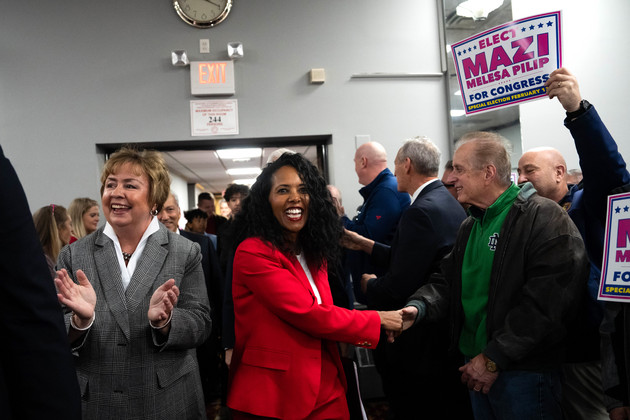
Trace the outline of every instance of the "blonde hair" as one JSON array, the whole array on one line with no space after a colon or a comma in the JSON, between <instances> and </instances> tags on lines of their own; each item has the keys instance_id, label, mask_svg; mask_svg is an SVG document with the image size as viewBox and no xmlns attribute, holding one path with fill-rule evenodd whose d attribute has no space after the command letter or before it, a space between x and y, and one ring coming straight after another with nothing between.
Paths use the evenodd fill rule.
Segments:
<instances>
[{"instance_id":1,"label":"blonde hair","mask_svg":"<svg viewBox=\"0 0 630 420\"><path fill-rule=\"evenodd\" d=\"M85 197L74 199L70 204L68 208L68 212L71 218L73 227L73 233L75 238L79 239L87 235L87 232L83 221L83 217L92 207L97 206L98 208L98 201Z\"/></svg>"},{"instance_id":2,"label":"blonde hair","mask_svg":"<svg viewBox=\"0 0 630 420\"><path fill-rule=\"evenodd\" d=\"M59 205L51 204L51 205L43 207L36 211L33 215L33 219L40 242L44 251L55 263L62 247L67 244L62 243L59 233L59 229L68 219L68 214L65 208Z\"/></svg>"},{"instance_id":3,"label":"blonde hair","mask_svg":"<svg viewBox=\"0 0 630 420\"><path fill-rule=\"evenodd\" d=\"M124 146L120 149L111 155L110 159L106 162L101 175L101 197L103 194L107 178L125 164L130 163L139 171L138 176L142 173L146 175L149 181L149 188L148 201L149 207L156 206L156 212L161 211L164 203L168 198L170 191L170 185L171 181L167 166L161 154L154 150L146 150L140 151L136 149Z\"/></svg>"}]
</instances>

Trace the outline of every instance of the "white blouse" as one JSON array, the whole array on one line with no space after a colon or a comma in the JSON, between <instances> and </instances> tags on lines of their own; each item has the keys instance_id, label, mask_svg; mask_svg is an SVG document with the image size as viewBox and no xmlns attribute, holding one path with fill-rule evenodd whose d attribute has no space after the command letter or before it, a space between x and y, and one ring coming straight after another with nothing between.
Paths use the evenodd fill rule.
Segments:
<instances>
[{"instance_id":1,"label":"white blouse","mask_svg":"<svg viewBox=\"0 0 630 420\"><path fill-rule=\"evenodd\" d=\"M322 303L320 294L314 281L309 269L305 258L304 258L302 254L298 254L300 255L296 255L296 256L302 267L308 279L314 294L316 297L318 303L320 304Z\"/></svg>"},{"instance_id":2,"label":"white blouse","mask_svg":"<svg viewBox=\"0 0 630 420\"><path fill-rule=\"evenodd\" d=\"M159 230L159 223L156 217L152 217L152 220L143 235L140 241L126 266L122 253L122 250L118 238L110 224L107 221L103 233L113 241L116 251L116 253L121 271L122 283L125 291L135 270L138 261L143 251L149 236Z\"/></svg>"}]
</instances>

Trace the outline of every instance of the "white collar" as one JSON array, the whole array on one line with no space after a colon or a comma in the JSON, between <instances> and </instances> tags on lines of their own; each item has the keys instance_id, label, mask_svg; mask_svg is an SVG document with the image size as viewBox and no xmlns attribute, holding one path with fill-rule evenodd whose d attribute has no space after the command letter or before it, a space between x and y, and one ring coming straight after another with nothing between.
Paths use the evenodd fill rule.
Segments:
<instances>
[{"instance_id":1,"label":"white collar","mask_svg":"<svg viewBox=\"0 0 630 420\"><path fill-rule=\"evenodd\" d=\"M139 259L143 251L149 236L160 230L158 219L153 216L151 221L140 240L130 259L126 265L122 253L122 251L119 240L111 225L107 221L104 228L103 233L113 241L116 251L117 258L120 266L123 286L125 291L129 283L137 265Z\"/></svg>"},{"instance_id":2,"label":"white collar","mask_svg":"<svg viewBox=\"0 0 630 420\"><path fill-rule=\"evenodd\" d=\"M413 203L424 188L430 184L438 180L437 178L430 180L421 185L413 194L411 198L411 202Z\"/></svg>"}]
</instances>

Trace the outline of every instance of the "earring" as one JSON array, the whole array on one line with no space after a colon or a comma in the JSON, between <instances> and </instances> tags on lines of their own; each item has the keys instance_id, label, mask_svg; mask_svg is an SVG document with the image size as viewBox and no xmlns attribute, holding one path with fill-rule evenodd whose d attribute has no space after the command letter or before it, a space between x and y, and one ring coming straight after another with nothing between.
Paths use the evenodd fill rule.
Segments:
<instances>
[{"instance_id":1,"label":"earring","mask_svg":"<svg viewBox=\"0 0 630 420\"><path fill-rule=\"evenodd\" d=\"M150 214L153 216L157 216L158 214L158 213L157 209L152 209L154 210L151 210Z\"/></svg>"}]
</instances>

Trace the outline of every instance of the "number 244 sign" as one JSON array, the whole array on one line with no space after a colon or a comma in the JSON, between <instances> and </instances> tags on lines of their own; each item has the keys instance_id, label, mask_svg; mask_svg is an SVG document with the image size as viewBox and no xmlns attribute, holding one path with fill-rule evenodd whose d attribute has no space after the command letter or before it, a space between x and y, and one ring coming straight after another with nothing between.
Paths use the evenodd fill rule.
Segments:
<instances>
[{"instance_id":1,"label":"number 244 sign","mask_svg":"<svg viewBox=\"0 0 630 420\"><path fill-rule=\"evenodd\" d=\"M225 100L200 100L190 101L191 121L191 136L235 135L239 133L237 99L227 99Z\"/></svg>"}]
</instances>

